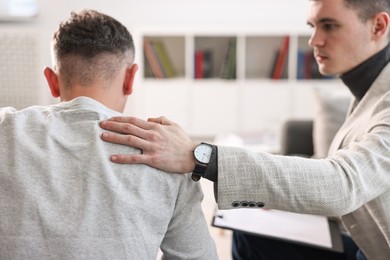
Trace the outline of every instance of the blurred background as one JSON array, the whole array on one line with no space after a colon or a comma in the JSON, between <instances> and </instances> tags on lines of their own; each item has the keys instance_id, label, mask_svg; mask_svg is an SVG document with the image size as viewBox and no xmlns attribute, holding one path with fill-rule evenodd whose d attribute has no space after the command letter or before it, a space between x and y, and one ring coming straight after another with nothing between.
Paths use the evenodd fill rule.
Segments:
<instances>
[{"instance_id":1,"label":"blurred background","mask_svg":"<svg viewBox=\"0 0 390 260\"><path fill-rule=\"evenodd\" d=\"M60 22L68 18L71 12L86 8L95 9L114 17L125 25L132 34L136 45L136 62L141 66L135 81L134 91L127 104L125 114L145 118L163 115L179 123L194 139L210 141L231 145L251 146L256 149L278 153L280 141L280 133L283 123L291 119L313 119L315 99L312 88L341 85L338 79L324 78L319 75L307 43L311 32L306 23L307 1L276 0L270 1L248 0L243 1L221 0L167 0L163 1L151 0L136 1L132 0L0 0L0 106L13 106L20 109L35 104L52 104L59 101L50 96L43 73L44 66L51 66L49 47L52 34ZM212 228L222 260L230 258L230 232ZM206 216L210 222L215 207L211 183L203 183L206 195L204 205Z\"/></svg>"},{"instance_id":2,"label":"blurred background","mask_svg":"<svg viewBox=\"0 0 390 260\"><path fill-rule=\"evenodd\" d=\"M215 0L211 1L201 0L196 1L178 0L155 1L151 0L136 1L128 0L86 0L82 1L70 0L0 0L0 106L12 105L21 108L28 105L53 103L58 101L51 98L42 72L43 66L51 66L49 45L52 33L61 21L68 18L71 11L86 8L91 8L113 16L127 26L133 35L137 50L136 59L141 67L136 79L134 93L129 100L126 113L144 118L164 115L180 123L188 133L195 137L212 138L219 134L242 133L250 135L262 132L268 135L278 132L281 123L289 118L308 118L313 117L311 85L326 84L321 80L302 79L302 66L298 66L303 52L307 51L307 42L310 32L306 22L306 1L295 1L281 0L267 1L247 0L243 2ZM160 43L167 58L163 60L170 70L161 77L155 76L143 51L145 42ZM279 55L286 37L289 41L288 53ZM282 73L274 76L278 57L282 62ZM201 68L205 70L199 75Z\"/></svg>"}]
</instances>

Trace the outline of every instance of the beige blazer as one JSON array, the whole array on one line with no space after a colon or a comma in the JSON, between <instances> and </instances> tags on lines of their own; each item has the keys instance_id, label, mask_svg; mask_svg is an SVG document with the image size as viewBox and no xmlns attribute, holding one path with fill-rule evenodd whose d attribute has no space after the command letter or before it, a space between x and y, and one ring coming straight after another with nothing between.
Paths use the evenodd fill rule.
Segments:
<instances>
[{"instance_id":1,"label":"beige blazer","mask_svg":"<svg viewBox=\"0 0 390 260\"><path fill-rule=\"evenodd\" d=\"M263 204L265 208L271 208L295 212L331 216L341 216L344 225L368 259L390 259L390 65L387 65L360 102L352 101L348 115L344 124L336 135L329 151L329 156L325 159L311 159L296 157L290 157L251 152L240 148L218 147L218 188L217 195L219 208L224 209L239 207L256 207Z\"/></svg>"}]
</instances>

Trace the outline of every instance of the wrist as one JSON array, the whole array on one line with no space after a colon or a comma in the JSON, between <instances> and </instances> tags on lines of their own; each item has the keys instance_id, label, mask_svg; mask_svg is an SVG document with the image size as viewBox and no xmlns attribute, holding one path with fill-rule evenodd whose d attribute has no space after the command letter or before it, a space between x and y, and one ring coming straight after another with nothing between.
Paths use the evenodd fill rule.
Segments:
<instances>
[{"instance_id":1,"label":"wrist","mask_svg":"<svg viewBox=\"0 0 390 260\"><path fill-rule=\"evenodd\" d=\"M201 177L204 177L209 163L212 155L215 149L213 145L206 143L203 142L197 145L196 145L193 151L194 167L192 173L192 178L194 181L198 181Z\"/></svg>"},{"instance_id":2,"label":"wrist","mask_svg":"<svg viewBox=\"0 0 390 260\"><path fill-rule=\"evenodd\" d=\"M193 171L195 167L195 158L193 152L196 147L199 143L192 142L188 147L186 154L187 154L185 161L183 163L183 168L185 173L193 172Z\"/></svg>"}]
</instances>

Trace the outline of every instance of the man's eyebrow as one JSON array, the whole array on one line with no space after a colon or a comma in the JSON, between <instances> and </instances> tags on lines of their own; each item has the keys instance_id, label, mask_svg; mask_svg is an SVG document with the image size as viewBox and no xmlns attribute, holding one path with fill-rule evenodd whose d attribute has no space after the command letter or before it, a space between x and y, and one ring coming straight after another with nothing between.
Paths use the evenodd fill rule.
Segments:
<instances>
[{"instance_id":1,"label":"man's eyebrow","mask_svg":"<svg viewBox=\"0 0 390 260\"><path fill-rule=\"evenodd\" d=\"M315 24L320 24L333 22L337 22L337 20L333 18L323 18L319 19L316 23L315 21ZM307 21L307 24L311 26L315 25L312 23L313 22Z\"/></svg>"}]
</instances>

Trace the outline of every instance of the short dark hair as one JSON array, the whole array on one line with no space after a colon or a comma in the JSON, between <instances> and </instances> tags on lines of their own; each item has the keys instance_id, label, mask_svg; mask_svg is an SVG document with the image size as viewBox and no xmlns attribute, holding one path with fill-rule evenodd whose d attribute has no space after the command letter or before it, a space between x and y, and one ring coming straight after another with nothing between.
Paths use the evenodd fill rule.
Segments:
<instances>
[{"instance_id":1,"label":"short dark hair","mask_svg":"<svg viewBox=\"0 0 390 260\"><path fill-rule=\"evenodd\" d=\"M60 24L52 39L52 52L55 67L63 77L66 85L70 85L76 83L83 85L87 85L98 78L105 80L109 80L116 70L125 62L131 64L134 62L135 49L133 40L131 35L127 28L118 21L111 17L93 10L89 10L85 9L77 13L72 11L70 18Z\"/></svg>"},{"instance_id":2,"label":"short dark hair","mask_svg":"<svg viewBox=\"0 0 390 260\"><path fill-rule=\"evenodd\" d=\"M358 11L358 15L360 19L364 22L365 22L371 18L376 14L380 12L385 12L389 14L390 16L390 0L343 0L346 6L350 8L352 8ZM308 0L311 1L320 1L318 0Z\"/></svg>"},{"instance_id":3,"label":"short dark hair","mask_svg":"<svg viewBox=\"0 0 390 260\"><path fill-rule=\"evenodd\" d=\"M371 18L376 14L380 12L385 12L389 14L390 14L390 0L344 0L346 6L357 10L359 16L361 20L365 22Z\"/></svg>"}]
</instances>

